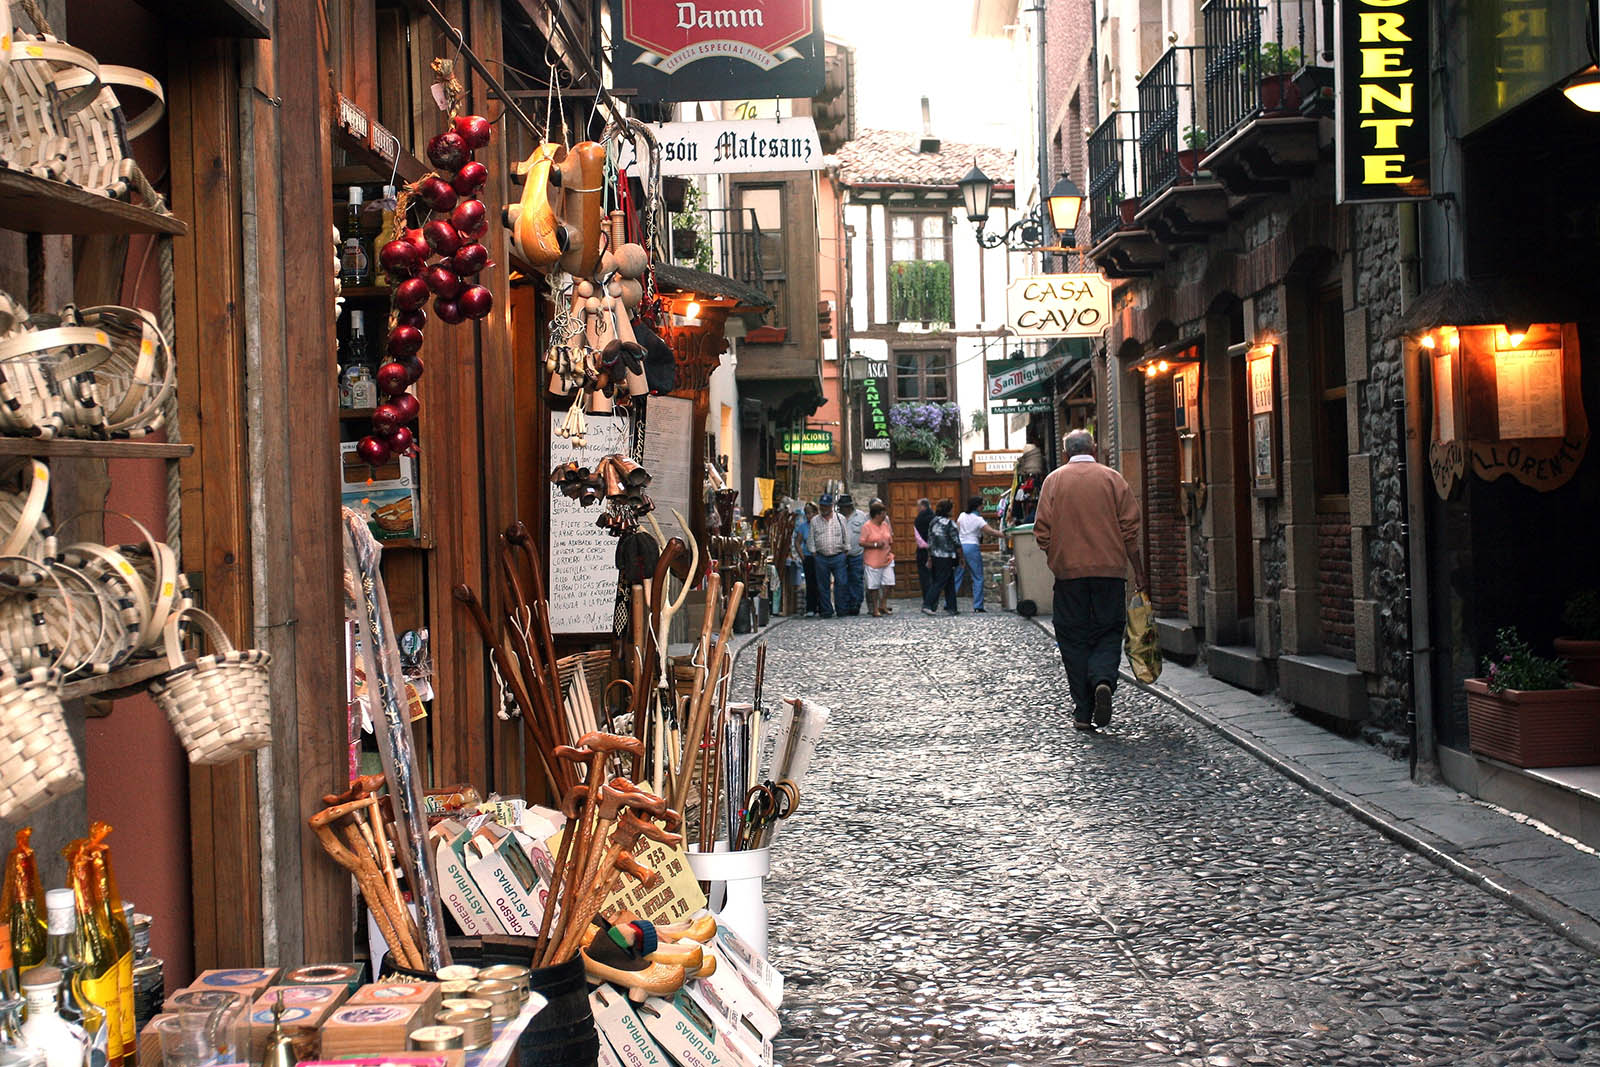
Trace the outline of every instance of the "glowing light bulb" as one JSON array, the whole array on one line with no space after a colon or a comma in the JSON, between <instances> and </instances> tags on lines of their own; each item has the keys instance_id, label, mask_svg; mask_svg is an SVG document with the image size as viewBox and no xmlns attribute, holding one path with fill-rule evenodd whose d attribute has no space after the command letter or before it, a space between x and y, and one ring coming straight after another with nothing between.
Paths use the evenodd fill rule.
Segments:
<instances>
[{"instance_id":1,"label":"glowing light bulb","mask_svg":"<svg viewBox=\"0 0 1600 1067\"><path fill-rule=\"evenodd\" d=\"M1518 347L1522 344L1526 336L1524 332L1518 331L1513 332L1508 332L1507 337L1509 343L1513 348Z\"/></svg>"},{"instance_id":2,"label":"glowing light bulb","mask_svg":"<svg viewBox=\"0 0 1600 1067\"><path fill-rule=\"evenodd\" d=\"M1422 338L1420 342L1421 346L1429 350L1434 350L1436 347L1436 340L1433 334L1429 333Z\"/></svg>"},{"instance_id":3,"label":"glowing light bulb","mask_svg":"<svg viewBox=\"0 0 1600 1067\"><path fill-rule=\"evenodd\" d=\"M691 300L686 306L684 313L684 317L692 320L697 319L700 315L702 308L701 304L697 301Z\"/></svg>"},{"instance_id":4,"label":"glowing light bulb","mask_svg":"<svg viewBox=\"0 0 1600 1067\"><path fill-rule=\"evenodd\" d=\"M1157 370L1160 372L1166 372L1169 368L1169 363L1165 360L1160 360L1157 365Z\"/></svg>"}]
</instances>

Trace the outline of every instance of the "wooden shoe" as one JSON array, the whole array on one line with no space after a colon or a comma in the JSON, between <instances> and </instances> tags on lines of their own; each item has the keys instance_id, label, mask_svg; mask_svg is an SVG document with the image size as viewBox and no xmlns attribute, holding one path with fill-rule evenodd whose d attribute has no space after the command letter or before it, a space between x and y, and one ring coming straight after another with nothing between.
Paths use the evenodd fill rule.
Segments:
<instances>
[{"instance_id":1,"label":"wooden shoe","mask_svg":"<svg viewBox=\"0 0 1600 1067\"><path fill-rule=\"evenodd\" d=\"M587 975L594 980L607 982L629 991L630 997L636 992L646 995L669 996L681 988L686 978L686 969L681 966L631 958L619 952L616 956L605 954L605 962L598 961L585 950L580 949Z\"/></svg>"}]
</instances>

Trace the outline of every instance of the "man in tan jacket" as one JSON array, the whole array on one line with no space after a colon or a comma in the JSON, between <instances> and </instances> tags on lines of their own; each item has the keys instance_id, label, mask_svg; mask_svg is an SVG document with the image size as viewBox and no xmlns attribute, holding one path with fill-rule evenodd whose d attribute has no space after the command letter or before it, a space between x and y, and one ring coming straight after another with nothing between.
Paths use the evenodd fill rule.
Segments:
<instances>
[{"instance_id":1,"label":"man in tan jacket","mask_svg":"<svg viewBox=\"0 0 1600 1067\"><path fill-rule=\"evenodd\" d=\"M1067 461L1047 476L1041 489L1033 533L1054 575L1053 622L1073 701L1076 728L1087 731L1110 723L1126 618L1125 576L1131 566L1135 590L1145 588L1145 575L1140 548L1140 509L1121 473L1097 462L1095 440L1086 430L1073 430L1062 441Z\"/></svg>"}]
</instances>

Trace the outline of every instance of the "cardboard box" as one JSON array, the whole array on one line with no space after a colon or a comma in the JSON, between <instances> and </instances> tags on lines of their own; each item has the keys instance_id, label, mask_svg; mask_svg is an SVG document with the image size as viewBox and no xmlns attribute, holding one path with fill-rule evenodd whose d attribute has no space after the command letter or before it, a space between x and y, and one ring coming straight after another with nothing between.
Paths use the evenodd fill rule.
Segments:
<instances>
[{"instance_id":1,"label":"cardboard box","mask_svg":"<svg viewBox=\"0 0 1600 1067\"><path fill-rule=\"evenodd\" d=\"M377 468L370 467L357 453L358 442L343 442L341 446L341 494L343 505L366 515L371 533L380 541L416 538L420 533L420 503L414 458L396 456Z\"/></svg>"},{"instance_id":2,"label":"cardboard box","mask_svg":"<svg viewBox=\"0 0 1600 1067\"><path fill-rule=\"evenodd\" d=\"M783 997L783 975L767 959L729 927L719 924L718 932L714 941L720 955L733 963L766 1005L775 1013L780 1009Z\"/></svg>"},{"instance_id":3,"label":"cardboard box","mask_svg":"<svg viewBox=\"0 0 1600 1067\"><path fill-rule=\"evenodd\" d=\"M632 1011L625 994L610 986L602 984L589 995L591 1010L604 1044L622 1067L671 1067L666 1055L651 1037L642 1020Z\"/></svg>"},{"instance_id":4,"label":"cardboard box","mask_svg":"<svg viewBox=\"0 0 1600 1067\"><path fill-rule=\"evenodd\" d=\"M494 823L485 823L476 830L466 848L469 873L507 934L529 937L537 936L548 893L548 886L541 881L518 834Z\"/></svg>"},{"instance_id":5,"label":"cardboard box","mask_svg":"<svg viewBox=\"0 0 1600 1067\"><path fill-rule=\"evenodd\" d=\"M185 994L216 992L234 993L243 996L246 1010L251 1006L262 991L273 984L280 972L275 968L235 968L203 971L188 987L168 992L163 1004L163 1012L174 1013Z\"/></svg>"},{"instance_id":6,"label":"cardboard box","mask_svg":"<svg viewBox=\"0 0 1600 1067\"><path fill-rule=\"evenodd\" d=\"M716 1022L685 993L681 990L670 999L651 996L640 1007L638 1013L652 1037L668 1055L682 1067L760 1067L739 1050L719 1028Z\"/></svg>"},{"instance_id":7,"label":"cardboard box","mask_svg":"<svg viewBox=\"0 0 1600 1067\"><path fill-rule=\"evenodd\" d=\"M506 932L495 916L487 900L468 871L469 858L467 852L471 834L463 824L453 819L445 819L429 830L430 842L434 850L441 898L463 933L469 936L496 936Z\"/></svg>"},{"instance_id":8,"label":"cardboard box","mask_svg":"<svg viewBox=\"0 0 1600 1067\"><path fill-rule=\"evenodd\" d=\"M336 1009L327 1019L322 1028L322 1058L327 1059L368 1056L379 1050L406 1047L408 1034L420 1024L416 1021L418 1005L404 1004L347 1004Z\"/></svg>"},{"instance_id":9,"label":"cardboard box","mask_svg":"<svg viewBox=\"0 0 1600 1067\"><path fill-rule=\"evenodd\" d=\"M273 1026L273 1013L280 992L283 999L282 1022L285 1028L302 1027L317 1029L332 1011L348 996L348 989L342 985L280 985L268 987L260 994L252 1006L250 1018L250 1049L252 1062L260 1061Z\"/></svg>"},{"instance_id":10,"label":"cardboard box","mask_svg":"<svg viewBox=\"0 0 1600 1067\"><path fill-rule=\"evenodd\" d=\"M438 1014L442 993L440 984L435 982L384 982L363 986L351 995L347 1004L409 1004L417 1006L418 1010L414 1025L419 1026L431 1025Z\"/></svg>"},{"instance_id":11,"label":"cardboard box","mask_svg":"<svg viewBox=\"0 0 1600 1067\"><path fill-rule=\"evenodd\" d=\"M280 985L342 985L352 992L363 983L366 969L364 963L329 963L302 966L283 974L279 980Z\"/></svg>"},{"instance_id":12,"label":"cardboard box","mask_svg":"<svg viewBox=\"0 0 1600 1067\"><path fill-rule=\"evenodd\" d=\"M711 976L689 981L684 988L691 998L717 1022L719 1027L748 1058L767 1067L773 1063L772 1042L782 1028L777 1013L764 1003L753 986L716 946L715 940L704 948L719 961Z\"/></svg>"}]
</instances>

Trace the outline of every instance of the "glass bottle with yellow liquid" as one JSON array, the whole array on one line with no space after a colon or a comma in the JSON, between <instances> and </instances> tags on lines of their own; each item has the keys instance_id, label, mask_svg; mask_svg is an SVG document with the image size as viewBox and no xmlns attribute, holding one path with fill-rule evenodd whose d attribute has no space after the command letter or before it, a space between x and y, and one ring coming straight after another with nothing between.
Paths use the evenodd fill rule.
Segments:
<instances>
[{"instance_id":1,"label":"glass bottle with yellow liquid","mask_svg":"<svg viewBox=\"0 0 1600 1067\"><path fill-rule=\"evenodd\" d=\"M25 827L17 831L15 846L7 856L3 893L0 897L0 919L9 924L13 959L18 972L24 973L46 961L47 931L44 892L37 871L36 859L30 843L32 828Z\"/></svg>"},{"instance_id":2,"label":"glass bottle with yellow liquid","mask_svg":"<svg viewBox=\"0 0 1600 1067\"><path fill-rule=\"evenodd\" d=\"M134 1067L137 1060L137 1036L134 999L134 946L112 867L109 848L104 840L113 829L108 823L97 821L91 824L88 854L102 912L111 934L117 962L117 983L124 1067Z\"/></svg>"},{"instance_id":3,"label":"glass bottle with yellow liquid","mask_svg":"<svg viewBox=\"0 0 1600 1067\"><path fill-rule=\"evenodd\" d=\"M100 896L92 859L93 850L87 840L79 839L63 850L67 859L70 885L73 892L77 926L77 961L80 966L74 983L81 999L94 1006L104 1017L107 1061L110 1067L122 1067L124 1052L116 944Z\"/></svg>"}]
</instances>

